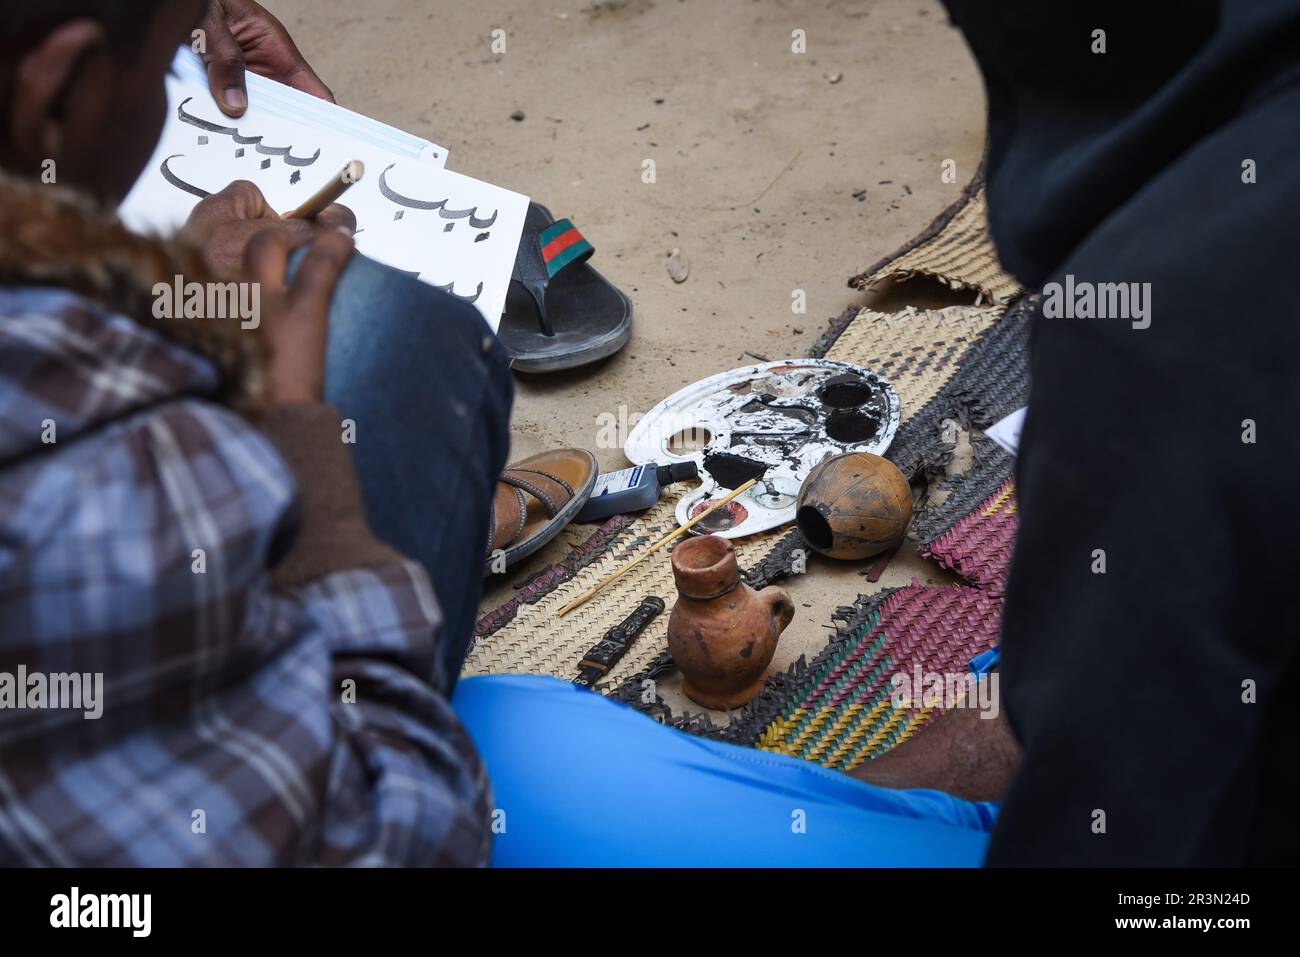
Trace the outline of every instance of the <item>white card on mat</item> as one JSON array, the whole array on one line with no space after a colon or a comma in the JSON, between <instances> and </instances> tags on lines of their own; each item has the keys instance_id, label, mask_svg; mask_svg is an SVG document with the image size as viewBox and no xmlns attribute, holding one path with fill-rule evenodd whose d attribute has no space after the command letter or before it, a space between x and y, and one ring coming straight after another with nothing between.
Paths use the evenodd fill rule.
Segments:
<instances>
[{"instance_id":1,"label":"white card on mat","mask_svg":"<svg viewBox=\"0 0 1300 957\"><path fill-rule=\"evenodd\" d=\"M1008 415L991 426L985 431L985 435L1014 456L1017 454L1022 428L1028 407L1022 407Z\"/></svg>"},{"instance_id":2,"label":"white card on mat","mask_svg":"<svg viewBox=\"0 0 1300 957\"><path fill-rule=\"evenodd\" d=\"M198 200L240 178L255 182L273 208L286 213L318 191L351 160L361 160L367 168L363 180L349 189L342 201L358 215L357 247L360 252L473 303L495 331L498 326L528 206L528 197L445 169L447 149L260 76L247 75L249 110L238 120L224 116L213 101L202 62L189 49L180 50L167 80L169 116L152 159L119 211L125 223L137 231L168 234L181 226Z\"/></svg>"}]
</instances>

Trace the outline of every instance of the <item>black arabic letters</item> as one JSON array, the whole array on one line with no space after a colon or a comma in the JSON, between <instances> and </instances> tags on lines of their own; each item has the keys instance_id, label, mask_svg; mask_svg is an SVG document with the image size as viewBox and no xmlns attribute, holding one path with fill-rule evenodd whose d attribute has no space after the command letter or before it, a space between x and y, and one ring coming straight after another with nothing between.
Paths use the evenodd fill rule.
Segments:
<instances>
[{"instance_id":1,"label":"black arabic letters","mask_svg":"<svg viewBox=\"0 0 1300 957\"><path fill-rule=\"evenodd\" d=\"M427 201L405 196L392 189L387 182L387 174L397 164L390 164L380 175L378 187L381 195L395 204L411 209L427 211L437 211L440 218L453 221L467 219L471 227L476 230L487 230L496 222L500 210L495 210L489 218L481 219L477 218L478 208L474 207L466 210L451 210L447 208L448 199L437 201ZM480 242L486 235L475 240Z\"/></svg>"},{"instance_id":2,"label":"black arabic letters","mask_svg":"<svg viewBox=\"0 0 1300 957\"><path fill-rule=\"evenodd\" d=\"M262 136L247 137L241 134L237 128L219 125L203 119L186 111L185 107L194 97L188 97L178 106L178 120L208 132L230 136L237 145L252 145L259 154L280 157L288 165L296 167L306 167L312 165L319 159L321 152L319 147L312 156L304 158L293 157L292 152L293 147L272 147L264 145Z\"/></svg>"},{"instance_id":3,"label":"black arabic letters","mask_svg":"<svg viewBox=\"0 0 1300 957\"><path fill-rule=\"evenodd\" d=\"M451 211L444 207L438 210L440 218L452 220L464 219L468 217L470 226L477 230L485 230L492 226L496 221L499 211L495 211L489 219L483 220L477 219L474 215L477 211L477 207L461 211Z\"/></svg>"},{"instance_id":4,"label":"black arabic letters","mask_svg":"<svg viewBox=\"0 0 1300 957\"><path fill-rule=\"evenodd\" d=\"M469 296L460 295L454 291L455 282L435 287L440 290L446 292L467 303L472 304L476 302L480 296L483 290L484 283L480 281L477 286L475 293Z\"/></svg>"},{"instance_id":5,"label":"black arabic letters","mask_svg":"<svg viewBox=\"0 0 1300 957\"><path fill-rule=\"evenodd\" d=\"M161 174L166 181L173 186L185 192L203 199L211 195L209 192L185 182L170 170L169 165L172 159L183 158L184 154L174 154L164 159L160 167Z\"/></svg>"},{"instance_id":6,"label":"black arabic letters","mask_svg":"<svg viewBox=\"0 0 1300 957\"><path fill-rule=\"evenodd\" d=\"M276 148L257 143L254 148L259 154L281 157L286 164L295 167L306 167L315 163L320 155L320 148L316 150L315 154L309 158L296 158L291 155L292 147Z\"/></svg>"},{"instance_id":7,"label":"black arabic letters","mask_svg":"<svg viewBox=\"0 0 1300 957\"><path fill-rule=\"evenodd\" d=\"M378 187L381 194L387 199L401 206L408 208L420 210L439 210L446 204L447 200L432 202L409 198L397 193L387 185L387 173L397 164L390 164L380 175Z\"/></svg>"},{"instance_id":8,"label":"black arabic letters","mask_svg":"<svg viewBox=\"0 0 1300 957\"><path fill-rule=\"evenodd\" d=\"M453 282L443 285L434 284L434 288L447 293L469 304L475 303L480 297L483 290L484 283L480 281L477 286L475 293L467 296L456 293L454 288L455 282ZM416 279L420 278L421 272L418 270L403 270L399 269L398 271L406 275Z\"/></svg>"}]
</instances>

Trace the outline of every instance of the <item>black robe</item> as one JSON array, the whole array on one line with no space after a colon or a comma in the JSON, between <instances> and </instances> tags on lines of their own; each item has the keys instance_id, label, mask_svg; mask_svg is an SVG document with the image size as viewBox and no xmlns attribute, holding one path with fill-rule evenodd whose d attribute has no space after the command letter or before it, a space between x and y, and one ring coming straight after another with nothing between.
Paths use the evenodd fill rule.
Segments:
<instances>
[{"instance_id":1,"label":"black robe","mask_svg":"<svg viewBox=\"0 0 1300 957\"><path fill-rule=\"evenodd\" d=\"M1149 293L1150 319L1034 317L1030 401L1017 467L1020 527L1004 618L1002 685L1008 717L1026 752L988 853L990 864L1228 864L1300 860L1300 710L1291 696L1300 690L1300 593L1293 564L1300 555L1300 201L1300 0L1155 3L1065 0L946 0L984 71L989 101L988 194L993 235L1005 265L1032 290L1051 284L1135 283Z\"/></svg>"}]
</instances>

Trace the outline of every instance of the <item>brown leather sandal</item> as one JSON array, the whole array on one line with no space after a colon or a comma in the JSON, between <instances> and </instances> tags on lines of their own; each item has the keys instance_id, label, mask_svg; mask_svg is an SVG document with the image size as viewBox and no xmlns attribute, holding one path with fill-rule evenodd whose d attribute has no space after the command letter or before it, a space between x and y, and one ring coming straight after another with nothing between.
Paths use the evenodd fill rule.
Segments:
<instances>
[{"instance_id":1,"label":"brown leather sandal","mask_svg":"<svg viewBox=\"0 0 1300 957\"><path fill-rule=\"evenodd\" d=\"M485 574L504 571L554 538L577 514L587 502L594 487L599 471L594 454L584 449L569 448L551 451L530 457L506 469L499 483L489 516L490 537L485 564ZM499 560L504 552L504 566Z\"/></svg>"}]
</instances>

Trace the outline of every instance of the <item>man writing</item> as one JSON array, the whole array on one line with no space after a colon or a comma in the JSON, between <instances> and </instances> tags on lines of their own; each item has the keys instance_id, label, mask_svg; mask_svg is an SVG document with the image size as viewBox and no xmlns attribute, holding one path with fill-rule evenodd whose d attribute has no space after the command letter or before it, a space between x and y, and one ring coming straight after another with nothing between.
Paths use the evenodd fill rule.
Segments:
<instances>
[{"instance_id":1,"label":"man writing","mask_svg":"<svg viewBox=\"0 0 1300 957\"><path fill-rule=\"evenodd\" d=\"M166 75L176 48L213 20L218 5L191 0L51 0L7 13L0 25L0 421L0 671L103 673L105 713L93 722L73 712L0 710L0 864L480 864L488 859L488 789L483 771L446 698L451 678L439 646L443 618L426 570L377 540L368 527L336 410L322 402L326 315L336 280L352 252L349 214L336 207L314 224L283 224L251 184L237 184L198 205L180 241L155 241L127 233L109 212L138 177L164 123ZM233 322L153 320L150 289L178 274L193 282L232 276L261 285L262 321L255 331ZM447 360L495 376L494 407L481 424L503 450L509 385L500 351L480 349L482 322L471 308L446 302L448 340L473 338L469 358L448 344ZM293 49L273 20L249 43L246 32L257 5L225 3L253 66ZM461 462L489 497L502 464L491 449ZM309 248L290 281L289 254L305 243ZM485 537L482 518L469 508L463 520Z\"/></svg>"}]
</instances>

